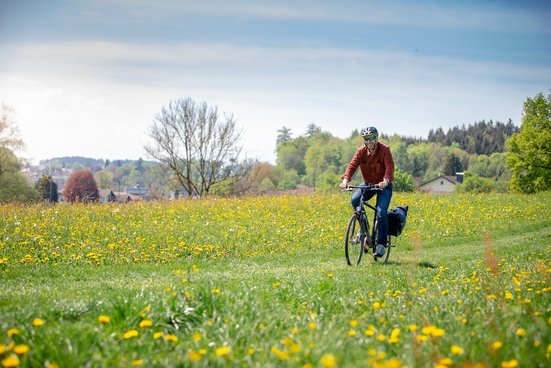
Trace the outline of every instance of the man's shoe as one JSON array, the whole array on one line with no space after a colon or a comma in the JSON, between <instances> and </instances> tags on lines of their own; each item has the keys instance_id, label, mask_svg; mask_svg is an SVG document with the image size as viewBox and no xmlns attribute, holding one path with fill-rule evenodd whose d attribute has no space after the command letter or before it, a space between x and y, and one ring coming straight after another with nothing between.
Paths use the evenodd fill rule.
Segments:
<instances>
[{"instance_id":1,"label":"man's shoe","mask_svg":"<svg viewBox=\"0 0 551 368\"><path fill-rule=\"evenodd\" d=\"M385 253L385 246L381 244L380 244L376 246L376 254L374 254L378 257L383 257Z\"/></svg>"}]
</instances>

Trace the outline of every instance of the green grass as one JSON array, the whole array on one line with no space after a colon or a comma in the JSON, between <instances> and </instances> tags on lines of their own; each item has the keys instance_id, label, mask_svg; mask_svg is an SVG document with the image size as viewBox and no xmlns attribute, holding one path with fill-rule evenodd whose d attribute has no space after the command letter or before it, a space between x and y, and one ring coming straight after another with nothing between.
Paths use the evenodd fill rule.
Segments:
<instances>
[{"instance_id":1,"label":"green grass","mask_svg":"<svg viewBox=\"0 0 551 368\"><path fill-rule=\"evenodd\" d=\"M418 367L483 365L490 367L513 365L532 367L550 366L551 322L551 221L548 217L524 219L519 214L500 229L499 224L487 223L488 230L477 230L475 234L450 229L454 236L429 236L421 226L419 213L408 218L408 231L392 250L389 265L379 265L364 259L359 267L346 267L341 240L349 210L345 208L336 221L339 233L307 244L306 240L276 252L262 250L243 256L242 250L215 258L185 255L167 261L130 263L109 261L100 264L66 260L42 262L10 262L0 277L0 342L3 347L0 363L13 354L18 356L20 366L45 367L52 363L60 367L126 367L140 363L146 367L198 366L309 367L400 366ZM278 215L278 222L288 227L299 226L291 208L286 215ZM435 198L436 208L452 208L453 197ZM275 238L255 244L259 248L271 248L278 242ZM13 259L7 250L12 244L3 237L4 258ZM17 346L28 346L28 352L18 355L14 352ZM139 335L125 340L125 332L135 330ZM152 326L140 328L142 320L151 320ZM43 326L32 325L36 317L45 321ZM98 316L109 316L109 323L101 324ZM539 198L549 207L548 194ZM164 237L162 228L154 237ZM135 216L129 206L127 216ZM228 215L232 223L240 220ZM243 240L254 235L241 234ZM32 212L32 207L18 210ZM247 206L238 201L231 204Z\"/></svg>"}]
</instances>

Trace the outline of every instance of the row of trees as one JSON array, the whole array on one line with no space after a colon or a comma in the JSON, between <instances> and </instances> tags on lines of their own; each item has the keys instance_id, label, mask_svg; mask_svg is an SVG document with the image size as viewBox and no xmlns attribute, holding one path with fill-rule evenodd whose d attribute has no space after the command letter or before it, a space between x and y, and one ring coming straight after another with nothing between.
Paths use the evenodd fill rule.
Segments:
<instances>
[{"instance_id":1,"label":"row of trees","mask_svg":"<svg viewBox=\"0 0 551 368\"><path fill-rule=\"evenodd\" d=\"M231 115L220 116L216 108L189 98L172 101L157 114L148 132L152 143L144 148L154 162L139 161L115 165L105 162L103 168L95 165L94 176L89 172L75 182L67 183L66 200L97 200L97 189L80 188L82 181L108 190L137 185L160 190L184 189L190 197L211 194L233 194L291 189L302 183L320 190L334 190L352 155L363 142L357 130L345 138L336 137L313 124L309 125L305 134L294 138L289 128L281 127L276 138L277 164L239 160L241 133ZM529 193L551 189L551 93L546 96L540 94L525 101L521 129L517 128L510 120L506 123L481 121L469 126L454 127L445 132L440 128L430 131L427 139L394 135L381 135L380 139L391 147L396 165L395 191L412 191L417 184L440 175L452 175L461 171L466 172L465 182L459 188L465 191L503 191L512 189ZM57 201L57 185L50 176L43 176L32 188L21 173L22 161L13 153L24 146L12 118L13 109L3 104L0 107L0 202L42 199Z\"/></svg>"},{"instance_id":2,"label":"row of trees","mask_svg":"<svg viewBox=\"0 0 551 368\"><path fill-rule=\"evenodd\" d=\"M512 190L529 193L551 189L551 93L545 96L541 93L532 98L528 98L524 104L521 128L515 127L511 120L506 123L481 121L468 126L454 127L445 132L441 128L431 130L427 139L394 135L382 135L380 139L391 147L396 165L395 190L412 191L416 185L441 175L454 175L458 172L465 172L465 179L458 190L480 192ZM261 182L260 187L285 189L294 187L299 183L315 186L317 190L332 190L338 182L355 150L363 144L358 131L353 131L348 138L341 139L323 131L314 124L310 124L305 134L294 138L290 129L284 126L277 133L277 166L263 165L253 168L253 182Z\"/></svg>"}]
</instances>

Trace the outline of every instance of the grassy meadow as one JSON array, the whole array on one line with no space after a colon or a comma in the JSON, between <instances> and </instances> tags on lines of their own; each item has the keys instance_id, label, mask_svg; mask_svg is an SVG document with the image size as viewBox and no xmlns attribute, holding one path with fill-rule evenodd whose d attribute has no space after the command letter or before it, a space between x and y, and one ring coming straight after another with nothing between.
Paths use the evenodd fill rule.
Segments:
<instances>
[{"instance_id":1,"label":"grassy meadow","mask_svg":"<svg viewBox=\"0 0 551 368\"><path fill-rule=\"evenodd\" d=\"M97 205L0 205L0 367L222 367L551 367L551 191L529 196L517 194L468 194L444 196L394 193L391 206L410 205L407 226L384 266L365 258L357 268L345 265L342 239L351 213L349 193L199 199L167 202Z\"/></svg>"}]
</instances>

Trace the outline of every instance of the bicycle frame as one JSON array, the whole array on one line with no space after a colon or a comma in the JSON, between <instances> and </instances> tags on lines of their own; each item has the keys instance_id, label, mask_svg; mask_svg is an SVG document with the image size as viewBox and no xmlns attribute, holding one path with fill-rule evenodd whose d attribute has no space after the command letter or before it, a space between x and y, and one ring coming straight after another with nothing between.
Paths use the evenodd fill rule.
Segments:
<instances>
[{"instance_id":1,"label":"bicycle frame","mask_svg":"<svg viewBox=\"0 0 551 368\"><path fill-rule=\"evenodd\" d=\"M363 253L367 253L370 249L375 262L378 258L375 254L375 247L377 243L378 221L379 220L376 207L363 200L366 191L381 191L384 189L372 184L365 186L350 186L346 188L346 191L361 190L360 204L354 209L354 214L349 224L349 229L347 229L347 235L345 241L345 251L348 264L352 265L349 252L355 244L362 247L355 262L359 265ZM356 218L359 224L359 231L353 240L348 237L352 235L350 232L350 227L355 218ZM370 208L374 212L373 216L372 227L370 230L368 216L364 207ZM384 264L388 259L391 245L390 236L389 236L387 250L382 258Z\"/></svg>"},{"instance_id":2,"label":"bicycle frame","mask_svg":"<svg viewBox=\"0 0 551 368\"><path fill-rule=\"evenodd\" d=\"M365 234L367 239L369 240L369 246L372 247L376 244L375 236L378 223L378 219L376 207L375 207L366 201L363 201L364 193L371 190L382 191L383 189L376 185L372 184L367 186L350 186L346 189L354 190L357 189L361 189L362 193L361 192L360 203L355 210L355 214L359 216L363 234ZM372 226L372 230L370 233L369 224L367 218L367 213L364 208L367 207L374 211L373 218Z\"/></svg>"}]
</instances>

